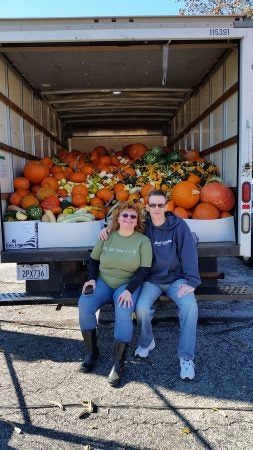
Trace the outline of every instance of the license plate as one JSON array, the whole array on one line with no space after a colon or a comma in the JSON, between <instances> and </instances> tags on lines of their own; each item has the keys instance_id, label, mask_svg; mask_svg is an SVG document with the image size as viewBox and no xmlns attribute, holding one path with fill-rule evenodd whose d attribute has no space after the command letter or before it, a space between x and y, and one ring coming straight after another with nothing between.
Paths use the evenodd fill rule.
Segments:
<instances>
[{"instance_id":1,"label":"license plate","mask_svg":"<svg viewBox=\"0 0 253 450\"><path fill-rule=\"evenodd\" d=\"M49 279L49 265L47 264L17 264L17 280L45 280Z\"/></svg>"}]
</instances>

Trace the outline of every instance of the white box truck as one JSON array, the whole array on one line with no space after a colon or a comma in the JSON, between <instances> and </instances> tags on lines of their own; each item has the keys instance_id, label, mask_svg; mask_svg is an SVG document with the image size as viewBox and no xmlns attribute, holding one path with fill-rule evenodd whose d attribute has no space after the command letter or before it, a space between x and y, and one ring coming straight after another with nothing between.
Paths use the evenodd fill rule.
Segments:
<instances>
[{"instance_id":1,"label":"white box truck","mask_svg":"<svg viewBox=\"0 0 253 450\"><path fill-rule=\"evenodd\" d=\"M218 166L223 181L236 192L235 239L231 241L203 242L198 244L201 273L216 272L216 258L221 255L251 257L251 204L250 191L252 176L253 72L253 22L240 16L160 17L109 17L54 19L0 19L0 172L2 217L6 209L9 194L13 191L13 179L21 174L25 163L29 160L55 154L59 148L76 149L89 153L98 144L117 151L129 143L140 142L151 148L157 145L180 149L198 149L201 155ZM83 281L85 264L91 251L89 247L33 248L14 249L5 247L2 225L1 261L21 264L28 294L22 296L21 302L35 301L53 302L55 296L59 303L76 298L74 290ZM203 286L208 286L207 293L209 297L218 280L205 282L203 274Z\"/></svg>"}]
</instances>

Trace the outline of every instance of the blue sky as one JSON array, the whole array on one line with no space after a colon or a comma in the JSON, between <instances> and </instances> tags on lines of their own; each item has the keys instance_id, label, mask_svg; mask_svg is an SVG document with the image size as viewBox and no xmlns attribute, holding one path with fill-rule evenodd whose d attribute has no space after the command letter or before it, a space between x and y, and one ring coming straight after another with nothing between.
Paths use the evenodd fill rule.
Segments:
<instances>
[{"instance_id":1,"label":"blue sky","mask_svg":"<svg viewBox=\"0 0 253 450\"><path fill-rule=\"evenodd\" d=\"M0 18L44 17L78 17L101 16L127 16L131 15L135 16L158 15L178 15L179 7L185 5L183 1L178 2L174 0L89 0L10 0L0 0Z\"/></svg>"}]
</instances>

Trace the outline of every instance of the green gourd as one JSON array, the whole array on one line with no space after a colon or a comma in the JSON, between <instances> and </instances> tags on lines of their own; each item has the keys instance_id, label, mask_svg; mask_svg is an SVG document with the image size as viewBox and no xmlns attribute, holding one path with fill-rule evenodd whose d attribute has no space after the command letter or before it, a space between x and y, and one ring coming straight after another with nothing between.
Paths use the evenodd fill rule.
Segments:
<instances>
[{"instance_id":1,"label":"green gourd","mask_svg":"<svg viewBox=\"0 0 253 450\"><path fill-rule=\"evenodd\" d=\"M42 216L43 212L41 207L38 205L32 205L26 209L26 212L29 220L40 220Z\"/></svg>"}]
</instances>

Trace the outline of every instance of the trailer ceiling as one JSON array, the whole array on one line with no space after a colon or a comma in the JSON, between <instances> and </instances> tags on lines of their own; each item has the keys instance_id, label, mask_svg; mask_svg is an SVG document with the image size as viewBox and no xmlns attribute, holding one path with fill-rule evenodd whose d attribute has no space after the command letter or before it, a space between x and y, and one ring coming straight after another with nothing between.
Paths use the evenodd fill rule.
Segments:
<instances>
[{"instance_id":1,"label":"trailer ceiling","mask_svg":"<svg viewBox=\"0 0 253 450\"><path fill-rule=\"evenodd\" d=\"M1 45L0 50L14 66L27 82L49 102L58 113L65 126L73 131L100 126L131 126L137 123L146 126L164 127L169 125L171 119L182 102L202 81L223 57L226 52L234 48L235 44L223 41L219 42L190 42L176 41L171 43L161 42L109 43L91 44L30 45Z\"/></svg>"}]
</instances>

